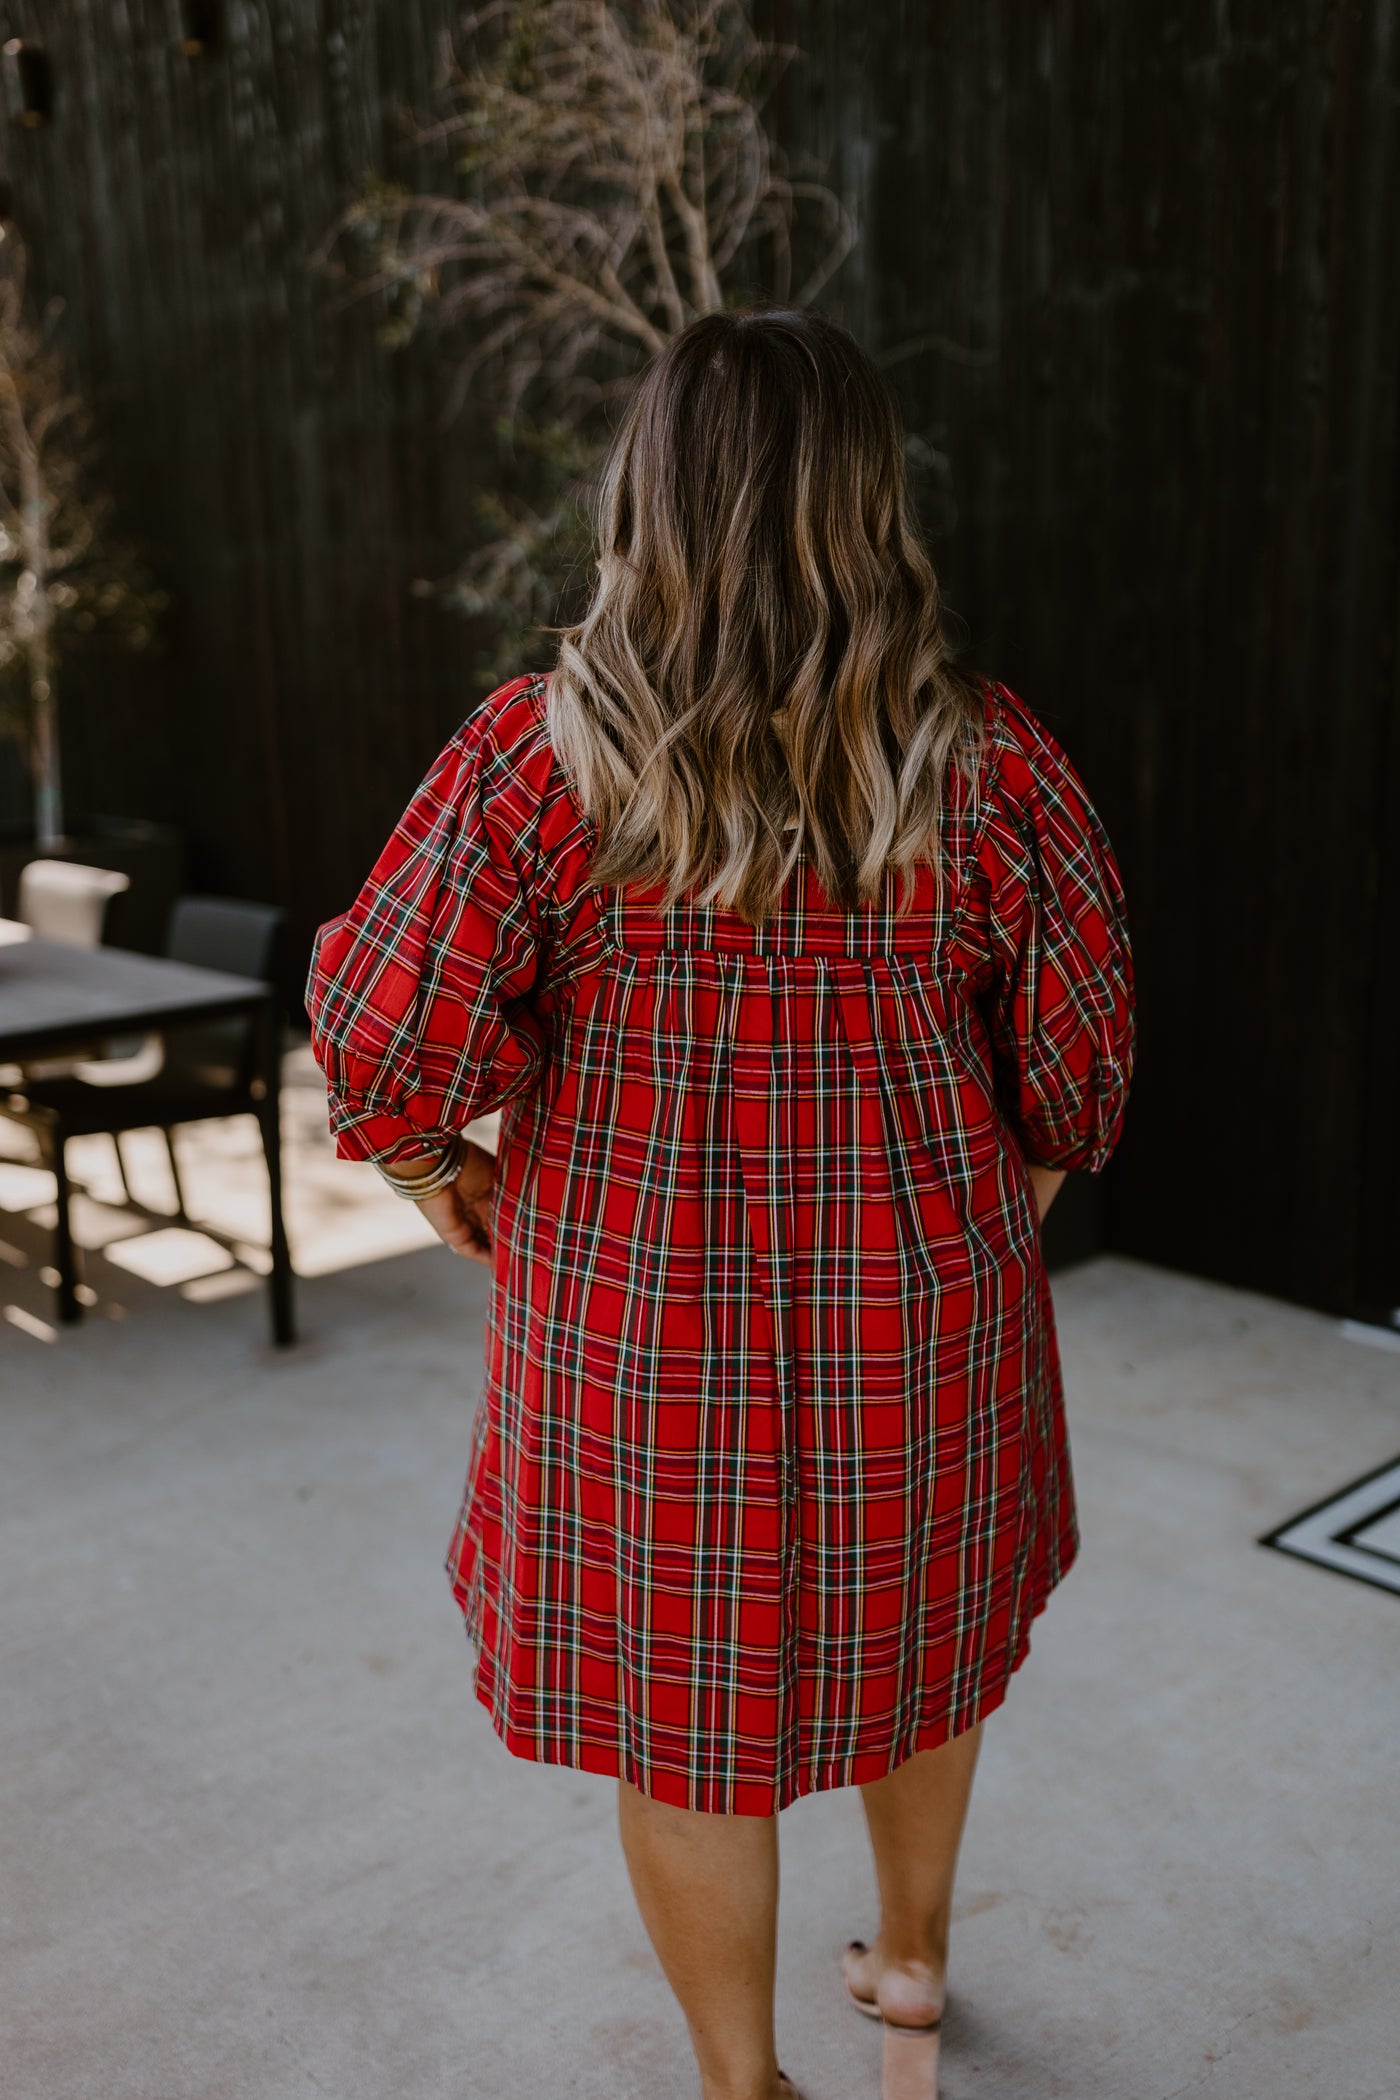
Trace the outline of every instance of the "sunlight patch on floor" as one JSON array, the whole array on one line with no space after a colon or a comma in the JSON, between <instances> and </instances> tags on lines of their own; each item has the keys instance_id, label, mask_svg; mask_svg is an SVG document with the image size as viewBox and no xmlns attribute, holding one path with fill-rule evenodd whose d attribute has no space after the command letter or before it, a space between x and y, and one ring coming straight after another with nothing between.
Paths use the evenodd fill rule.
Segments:
<instances>
[{"instance_id":1,"label":"sunlight patch on floor","mask_svg":"<svg viewBox=\"0 0 1400 2100\"><path fill-rule=\"evenodd\" d=\"M0 1209L20 1214L45 1202L52 1202L54 1194L54 1176L46 1170L6 1158L0 1166Z\"/></svg>"},{"instance_id":2,"label":"sunlight patch on floor","mask_svg":"<svg viewBox=\"0 0 1400 2100\"><path fill-rule=\"evenodd\" d=\"M195 1302L209 1302L259 1288L270 1270L270 1222L266 1170L257 1123L250 1114L175 1128L175 1149L190 1216L178 1221L178 1202L163 1135L154 1128L123 1133L120 1153L109 1134L76 1138L69 1143L70 1218L75 1244L94 1260L80 1297L111 1318L127 1312L101 1288L105 1265ZM281 1105L284 1211L295 1273L311 1279L434 1245L434 1234L415 1206L388 1191L369 1165L339 1159L328 1130L324 1082L307 1043L297 1043L284 1055ZM11 1223L0 1234L0 1275L9 1270L10 1292L21 1300L4 1311L11 1325L40 1341L57 1338L52 1323L52 1235L56 1220L53 1175L37 1163L33 1139L26 1130L0 1122L0 1211ZM471 1134L494 1150L497 1120L493 1115L469 1126ZM134 1204L123 1187L123 1165Z\"/></svg>"},{"instance_id":3,"label":"sunlight patch on floor","mask_svg":"<svg viewBox=\"0 0 1400 2100\"><path fill-rule=\"evenodd\" d=\"M45 1322L21 1307L10 1303L0 1309L5 1320L23 1332L40 1341L51 1343L58 1339L58 1331L51 1323Z\"/></svg>"},{"instance_id":4,"label":"sunlight patch on floor","mask_svg":"<svg viewBox=\"0 0 1400 2100\"><path fill-rule=\"evenodd\" d=\"M107 1259L150 1282L167 1285L180 1283L235 1267L233 1253L205 1234L178 1227L155 1230L109 1245Z\"/></svg>"}]
</instances>

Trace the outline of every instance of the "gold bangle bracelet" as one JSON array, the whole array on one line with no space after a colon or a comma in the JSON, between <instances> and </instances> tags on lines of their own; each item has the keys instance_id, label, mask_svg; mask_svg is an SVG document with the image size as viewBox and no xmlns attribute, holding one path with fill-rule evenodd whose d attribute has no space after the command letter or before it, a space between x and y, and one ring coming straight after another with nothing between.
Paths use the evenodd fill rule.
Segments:
<instances>
[{"instance_id":1,"label":"gold bangle bracelet","mask_svg":"<svg viewBox=\"0 0 1400 2100\"><path fill-rule=\"evenodd\" d=\"M441 1192L452 1184L461 1170L462 1147L460 1138L454 1136L447 1150L428 1173L416 1176L401 1175L377 1161L373 1162L379 1175L393 1191L409 1200L419 1201Z\"/></svg>"}]
</instances>

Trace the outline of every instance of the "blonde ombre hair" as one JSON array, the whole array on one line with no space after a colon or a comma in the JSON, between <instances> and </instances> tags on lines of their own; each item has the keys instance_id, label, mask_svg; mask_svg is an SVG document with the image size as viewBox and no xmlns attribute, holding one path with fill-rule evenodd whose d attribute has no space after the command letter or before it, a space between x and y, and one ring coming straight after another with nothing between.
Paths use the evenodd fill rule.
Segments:
<instances>
[{"instance_id":1,"label":"blonde ombre hair","mask_svg":"<svg viewBox=\"0 0 1400 2100\"><path fill-rule=\"evenodd\" d=\"M596 511L597 583L587 616L562 633L546 702L552 743L597 834L591 877L598 884L665 884L663 909L689 894L761 924L805 855L830 900L847 908L879 898L887 866L906 876L905 910L917 861L930 861L940 882L940 813L950 764L975 779L985 716L975 685L952 669L941 630L937 584L907 494L901 421L888 385L849 333L828 319L806 311L753 309L705 316L681 331L641 376L601 475Z\"/></svg>"}]
</instances>

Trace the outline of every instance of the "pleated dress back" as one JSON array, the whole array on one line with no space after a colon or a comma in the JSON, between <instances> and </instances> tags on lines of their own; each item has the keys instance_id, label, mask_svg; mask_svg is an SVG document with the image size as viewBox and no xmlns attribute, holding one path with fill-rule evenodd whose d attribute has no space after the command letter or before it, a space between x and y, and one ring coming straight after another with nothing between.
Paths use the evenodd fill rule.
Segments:
<instances>
[{"instance_id":1,"label":"pleated dress back","mask_svg":"<svg viewBox=\"0 0 1400 2100\"><path fill-rule=\"evenodd\" d=\"M974 1724L999 1703L1029 1647L1030 1623L1076 1556L1078 1533L1057 1342L1030 1164L1101 1172L1119 1137L1134 1051L1132 966L1121 880L1101 819L1052 733L1004 686L985 687L986 746L978 780L948 780L941 888L923 865L904 913L893 870L880 900L850 912L832 904L804 862L763 927L693 901L659 911L660 887L598 888L590 878L595 837L549 744L543 679L517 679L493 694L439 754L349 911L320 929L306 993L338 1151L352 1159L422 1156L488 1108L502 1108L484 1375L444 1568L476 1654L475 1690L511 1752L620 1777L677 1806L768 1815L810 1790L865 1781Z\"/></svg>"}]
</instances>

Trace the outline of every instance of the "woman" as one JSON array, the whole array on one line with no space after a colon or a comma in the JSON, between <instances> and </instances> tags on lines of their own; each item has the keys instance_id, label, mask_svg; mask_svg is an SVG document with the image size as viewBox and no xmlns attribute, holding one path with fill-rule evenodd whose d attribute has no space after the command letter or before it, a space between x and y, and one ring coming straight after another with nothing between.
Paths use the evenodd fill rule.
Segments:
<instances>
[{"instance_id":1,"label":"woman","mask_svg":"<svg viewBox=\"0 0 1400 2100\"><path fill-rule=\"evenodd\" d=\"M490 696L434 763L351 909L320 930L307 995L339 1153L375 1162L457 1252L491 1267L486 1380L447 1571L476 1653L475 1689L511 1752L618 1777L621 1838L642 1917L689 2024L706 2100L793 2100L773 2049L778 1810L813 1788L862 1787L883 1917L878 1938L843 1955L846 1992L883 2023L886 2100L934 2095L954 1868L983 1723L1027 1653L1030 1624L1077 1550L1076 1519L1040 1218L1068 1169L1102 1170L1118 1138L1132 1055L1131 966L1119 876L1101 823L1057 741L1006 688L959 676L944 653L934 579L906 499L900 422L884 382L844 330L807 312L752 311L704 317L679 335L641 378L601 479L596 594L548 678L519 678ZM468 1120L503 1109L497 1156L460 1139Z\"/></svg>"}]
</instances>

